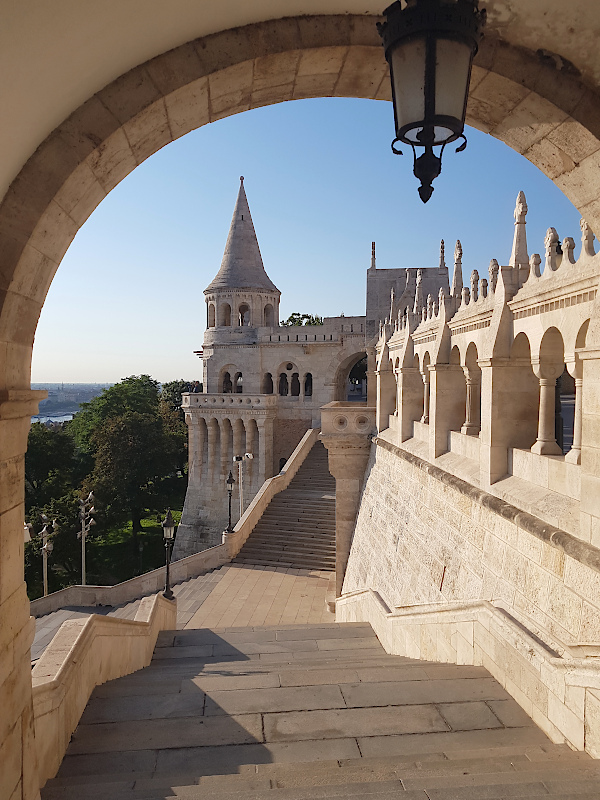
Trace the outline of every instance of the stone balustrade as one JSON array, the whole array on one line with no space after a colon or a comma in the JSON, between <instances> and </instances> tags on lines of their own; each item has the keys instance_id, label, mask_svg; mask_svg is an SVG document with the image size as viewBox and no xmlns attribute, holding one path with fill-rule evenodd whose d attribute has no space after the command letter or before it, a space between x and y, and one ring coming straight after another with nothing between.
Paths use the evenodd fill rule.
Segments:
<instances>
[{"instance_id":1,"label":"stone balustrade","mask_svg":"<svg viewBox=\"0 0 600 800\"><path fill-rule=\"evenodd\" d=\"M277 404L277 395L247 395L231 393L213 393L209 394L199 393L184 393L182 396L182 408L186 411L196 409L201 409L204 411L208 411L233 408L240 411L248 410L267 409L273 409Z\"/></svg>"}]
</instances>

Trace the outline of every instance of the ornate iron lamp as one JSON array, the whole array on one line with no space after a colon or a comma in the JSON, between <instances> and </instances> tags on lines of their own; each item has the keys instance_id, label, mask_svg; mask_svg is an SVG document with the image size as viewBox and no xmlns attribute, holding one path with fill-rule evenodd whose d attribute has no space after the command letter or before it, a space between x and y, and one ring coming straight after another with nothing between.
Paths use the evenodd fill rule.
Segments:
<instances>
[{"instance_id":1,"label":"ornate iron lamp","mask_svg":"<svg viewBox=\"0 0 600 800\"><path fill-rule=\"evenodd\" d=\"M165 544L166 556L166 571L165 588L162 595L167 599L171 600L175 597L170 586L170 560L174 541L175 529L175 523L170 510L169 509L162 523L163 532L163 536Z\"/></svg>"},{"instance_id":2,"label":"ornate iron lamp","mask_svg":"<svg viewBox=\"0 0 600 800\"><path fill-rule=\"evenodd\" d=\"M404 6L397 0L384 11L387 21L378 24L390 70L396 129L396 138L392 144L394 154L403 154L395 145L402 142L412 147L414 158L414 174L420 180L419 195L424 203L428 201L433 191L432 182L441 173L441 158L446 145L460 138L464 140L456 152L465 150L466 138L463 132L472 62L482 36L486 12L478 9L478 0L405 0ZM424 147L424 153L417 157L416 147ZM437 146L442 147L438 156L432 149Z\"/></svg>"},{"instance_id":3,"label":"ornate iron lamp","mask_svg":"<svg viewBox=\"0 0 600 800\"><path fill-rule=\"evenodd\" d=\"M228 495L228 525L225 533L229 533L233 532L232 521L232 499L233 487L235 483L231 470L230 471L226 483Z\"/></svg>"}]
</instances>

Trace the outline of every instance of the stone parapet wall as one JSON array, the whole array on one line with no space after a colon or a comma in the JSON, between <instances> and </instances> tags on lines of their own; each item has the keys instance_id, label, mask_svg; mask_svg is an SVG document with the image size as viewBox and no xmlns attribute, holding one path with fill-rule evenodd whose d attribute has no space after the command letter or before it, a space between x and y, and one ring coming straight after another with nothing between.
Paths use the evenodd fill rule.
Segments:
<instances>
[{"instance_id":1,"label":"stone parapet wall","mask_svg":"<svg viewBox=\"0 0 600 800\"><path fill-rule=\"evenodd\" d=\"M556 743L566 742L575 750L585 750L595 758L600 758L600 668L598 647L566 648L555 640L543 641L520 623L499 602L495 605L485 600L459 603L430 604L391 611L376 592L367 590L348 594L336 601L336 622L370 622L387 653L432 661L483 666L500 682L544 732Z\"/></svg>"},{"instance_id":2,"label":"stone parapet wall","mask_svg":"<svg viewBox=\"0 0 600 800\"><path fill-rule=\"evenodd\" d=\"M568 645L600 642L600 550L549 524L386 441L377 438L371 450L343 589L344 593L370 588L380 593L390 607L483 600L503 602L514 616L545 641L550 636Z\"/></svg>"}]
</instances>

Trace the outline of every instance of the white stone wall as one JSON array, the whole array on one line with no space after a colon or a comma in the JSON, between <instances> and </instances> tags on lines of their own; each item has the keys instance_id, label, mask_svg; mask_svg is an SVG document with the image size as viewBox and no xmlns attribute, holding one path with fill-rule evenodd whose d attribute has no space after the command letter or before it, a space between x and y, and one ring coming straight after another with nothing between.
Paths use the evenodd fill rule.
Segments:
<instances>
[{"instance_id":1,"label":"white stone wall","mask_svg":"<svg viewBox=\"0 0 600 800\"><path fill-rule=\"evenodd\" d=\"M556 639L566 644L600 642L600 561L597 549L478 489L384 440L372 445L343 591L347 593L369 588L379 592L390 608L419 604L480 600L501 601L526 627L545 641Z\"/></svg>"}]
</instances>

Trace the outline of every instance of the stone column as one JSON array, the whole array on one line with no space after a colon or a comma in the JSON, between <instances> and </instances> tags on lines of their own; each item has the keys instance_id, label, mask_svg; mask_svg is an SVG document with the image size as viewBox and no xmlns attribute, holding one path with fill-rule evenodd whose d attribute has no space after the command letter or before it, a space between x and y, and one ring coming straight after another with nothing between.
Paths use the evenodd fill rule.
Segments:
<instances>
[{"instance_id":1,"label":"stone column","mask_svg":"<svg viewBox=\"0 0 600 800\"><path fill-rule=\"evenodd\" d=\"M227 477L229 471L233 469L233 462L230 456L230 442L233 450L232 435L232 428L229 419L225 418L220 420L220 473L223 478Z\"/></svg>"},{"instance_id":2,"label":"stone column","mask_svg":"<svg viewBox=\"0 0 600 800\"><path fill-rule=\"evenodd\" d=\"M423 414L420 421L425 424L429 424L429 415L430 393L429 373L426 371L421 373L423 382Z\"/></svg>"},{"instance_id":3,"label":"stone column","mask_svg":"<svg viewBox=\"0 0 600 800\"><path fill-rule=\"evenodd\" d=\"M480 393L481 389L479 379L470 368L464 366L463 370L465 378L466 388L465 421L460 432L466 435L477 436L480 431Z\"/></svg>"},{"instance_id":4,"label":"stone column","mask_svg":"<svg viewBox=\"0 0 600 800\"><path fill-rule=\"evenodd\" d=\"M243 456L246 451L245 447L244 424L242 420L238 418L233 424L233 456L239 455Z\"/></svg>"},{"instance_id":5,"label":"stone column","mask_svg":"<svg viewBox=\"0 0 600 800\"><path fill-rule=\"evenodd\" d=\"M208 479L211 483L217 481L219 477L219 471L216 460L217 454L218 422L214 417L207 422L207 436L208 440L207 447L207 465Z\"/></svg>"},{"instance_id":6,"label":"stone column","mask_svg":"<svg viewBox=\"0 0 600 800\"><path fill-rule=\"evenodd\" d=\"M543 455L562 455L562 450L556 442L555 427L555 401L556 379L562 372L562 366L548 366L539 364L534 366L534 372L539 380L540 394L539 399L538 432L537 440L531 449L532 453Z\"/></svg>"},{"instance_id":7,"label":"stone column","mask_svg":"<svg viewBox=\"0 0 600 800\"><path fill-rule=\"evenodd\" d=\"M24 390L1 390L0 395L0 440L2 444L0 466L0 745L0 796L17 800L39 800L39 791L34 730L30 650L35 631L35 620L30 616L29 605L24 577L24 461L31 415L38 413L38 402L47 396L47 392Z\"/></svg>"},{"instance_id":8,"label":"stone column","mask_svg":"<svg viewBox=\"0 0 600 800\"><path fill-rule=\"evenodd\" d=\"M578 359L566 364L568 372L575 380L575 398L574 419L573 442L571 448L565 457L565 462L576 464L581 464L582 432L583 385L582 368L582 362Z\"/></svg>"},{"instance_id":9,"label":"stone column","mask_svg":"<svg viewBox=\"0 0 600 800\"><path fill-rule=\"evenodd\" d=\"M600 320L596 311L592 317L586 343L586 349L578 355L583 361L583 383L585 390L582 395L581 484L580 517L580 529L582 536L596 547L600 547L600 471L597 466L600 462L600 360ZM600 304L598 298L595 303Z\"/></svg>"},{"instance_id":10,"label":"stone column","mask_svg":"<svg viewBox=\"0 0 600 800\"><path fill-rule=\"evenodd\" d=\"M327 434L322 433L320 437L328 452L329 471L336 480L336 598L341 595L360 498L360 493L365 471L369 457L371 445L370 437L359 434Z\"/></svg>"},{"instance_id":11,"label":"stone column","mask_svg":"<svg viewBox=\"0 0 600 800\"><path fill-rule=\"evenodd\" d=\"M367 348L367 406L372 407L376 407L377 391L376 360L376 354L374 346Z\"/></svg>"},{"instance_id":12,"label":"stone column","mask_svg":"<svg viewBox=\"0 0 600 800\"><path fill-rule=\"evenodd\" d=\"M257 469L257 454L255 451L255 432L254 421L251 419L245 419L243 422L245 429L246 452L250 453L255 457L247 463L248 484L252 489L252 495L254 495L258 487L255 488ZM252 499L250 496L248 500Z\"/></svg>"}]
</instances>

